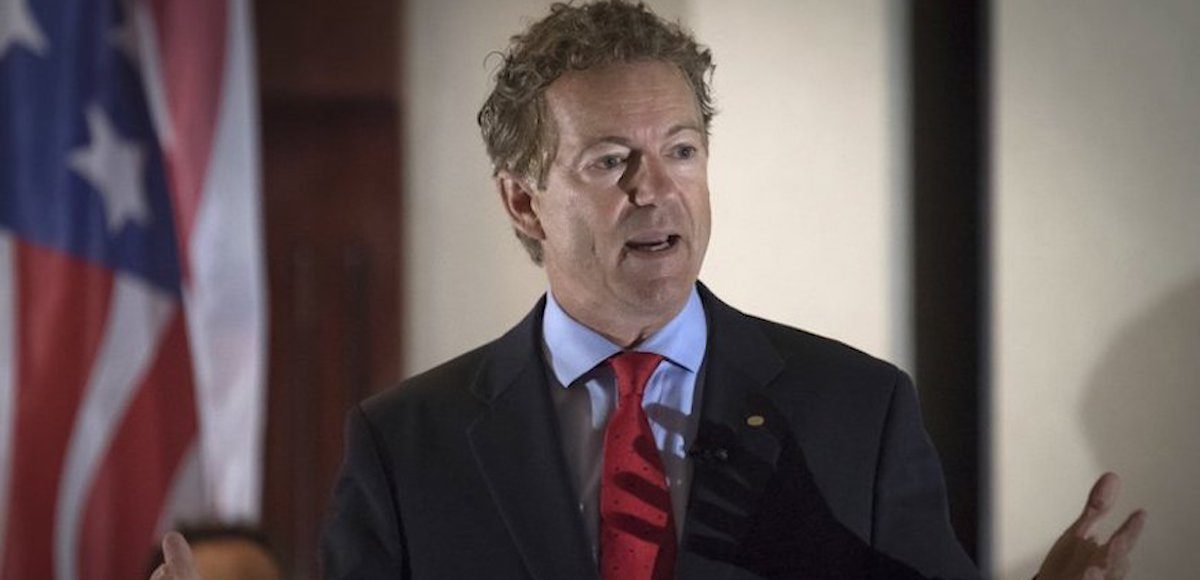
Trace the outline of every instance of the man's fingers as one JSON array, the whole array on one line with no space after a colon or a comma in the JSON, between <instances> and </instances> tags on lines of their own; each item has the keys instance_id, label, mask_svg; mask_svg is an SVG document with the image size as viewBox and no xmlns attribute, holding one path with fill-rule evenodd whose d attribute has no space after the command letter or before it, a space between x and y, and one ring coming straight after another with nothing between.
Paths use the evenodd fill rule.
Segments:
<instances>
[{"instance_id":1,"label":"man's fingers","mask_svg":"<svg viewBox=\"0 0 1200 580\"><path fill-rule=\"evenodd\" d=\"M1126 520L1111 536L1108 543L1111 545L1118 542L1120 543L1125 552L1131 551L1136 545L1138 539L1144 527L1147 517L1146 512L1140 509L1133 512Z\"/></svg>"},{"instance_id":2,"label":"man's fingers","mask_svg":"<svg viewBox=\"0 0 1200 580\"><path fill-rule=\"evenodd\" d=\"M1085 538L1090 534L1092 526L1103 517L1115 502L1120 486L1120 479L1115 473L1109 472L1102 475L1092 487L1082 513L1070 529L1077 538Z\"/></svg>"},{"instance_id":3,"label":"man's fingers","mask_svg":"<svg viewBox=\"0 0 1200 580\"><path fill-rule=\"evenodd\" d=\"M1129 516L1119 529L1114 533L1107 543L1104 557L1107 580L1119 580L1125 578L1131 566L1130 553L1134 547L1145 523L1146 517L1144 510L1138 510Z\"/></svg>"},{"instance_id":4,"label":"man's fingers","mask_svg":"<svg viewBox=\"0 0 1200 580\"><path fill-rule=\"evenodd\" d=\"M166 580L167 568L165 563L158 566L153 572L149 580Z\"/></svg>"},{"instance_id":5,"label":"man's fingers","mask_svg":"<svg viewBox=\"0 0 1200 580\"><path fill-rule=\"evenodd\" d=\"M192 559L192 554L189 546L181 534L171 531L166 534L163 539L162 544L165 566L174 571L191 570L193 566Z\"/></svg>"}]
</instances>

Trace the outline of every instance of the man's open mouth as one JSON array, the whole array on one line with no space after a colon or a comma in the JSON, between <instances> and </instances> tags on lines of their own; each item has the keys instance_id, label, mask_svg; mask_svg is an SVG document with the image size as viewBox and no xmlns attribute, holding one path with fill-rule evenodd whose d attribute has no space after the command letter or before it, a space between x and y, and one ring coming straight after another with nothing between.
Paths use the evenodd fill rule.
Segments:
<instances>
[{"instance_id":1,"label":"man's open mouth","mask_svg":"<svg viewBox=\"0 0 1200 580\"><path fill-rule=\"evenodd\" d=\"M626 243L626 247L633 251L652 252L660 252L671 248L677 244L680 239L680 235L670 234L650 239L631 240Z\"/></svg>"}]
</instances>

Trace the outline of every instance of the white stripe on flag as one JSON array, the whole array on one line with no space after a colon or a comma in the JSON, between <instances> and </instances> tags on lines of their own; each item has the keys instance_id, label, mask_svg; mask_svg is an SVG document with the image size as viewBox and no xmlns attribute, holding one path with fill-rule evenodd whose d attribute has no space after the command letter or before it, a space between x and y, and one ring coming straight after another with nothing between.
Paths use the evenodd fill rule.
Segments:
<instances>
[{"instance_id":1,"label":"white stripe on flag","mask_svg":"<svg viewBox=\"0 0 1200 580\"><path fill-rule=\"evenodd\" d=\"M4 230L0 230L0 563L4 563L5 538L7 517L12 439L15 420L17 357L15 337L17 316L16 303L16 265L13 255L13 238Z\"/></svg>"},{"instance_id":2,"label":"white stripe on flag","mask_svg":"<svg viewBox=\"0 0 1200 580\"><path fill-rule=\"evenodd\" d=\"M143 88L146 95L147 104L160 146L163 151L169 150L174 144L174 128L169 111L163 79L161 56L158 45L158 34L153 16L147 2L134 2L132 6L138 47L138 56Z\"/></svg>"},{"instance_id":3,"label":"white stripe on flag","mask_svg":"<svg viewBox=\"0 0 1200 580\"><path fill-rule=\"evenodd\" d=\"M262 246L257 103L249 4L244 0L230 1L226 58L213 148L189 247L192 277L184 302L195 371L202 457L208 493L219 518L226 520L259 521L265 401L264 372L266 354L265 305Z\"/></svg>"},{"instance_id":4,"label":"white stripe on flag","mask_svg":"<svg viewBox=\"0 0 1200 580\"><path fill-rule=\"evenodd\" d=\"M163 332L177 306L176 299L134 277L118 273L115 278L107 323L71 434L58 495L54 535L54 557L57 580L73 580L77 578L78 546L85 505L92 482L130 402L158 353Z\"/></svg>"}]
</instances>

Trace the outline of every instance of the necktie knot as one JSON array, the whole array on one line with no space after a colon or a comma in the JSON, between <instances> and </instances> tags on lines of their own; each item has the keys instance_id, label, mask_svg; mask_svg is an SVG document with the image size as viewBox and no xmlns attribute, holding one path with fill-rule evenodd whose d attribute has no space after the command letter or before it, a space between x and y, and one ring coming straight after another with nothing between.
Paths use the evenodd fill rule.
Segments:
<instances>
[{"instance_id":1,"label":"necktie knot","mask_svg":"<svg viewBox=\"0 0 1200 580\"><path fill-rule=\"evenodd\" d=\"M634 351L624 351L610 358L609 363L615 373L620 399L633 396L640 400L650 377L659 364L663 360L662 356L654 353Z\"/></svg>"}]
</instances>

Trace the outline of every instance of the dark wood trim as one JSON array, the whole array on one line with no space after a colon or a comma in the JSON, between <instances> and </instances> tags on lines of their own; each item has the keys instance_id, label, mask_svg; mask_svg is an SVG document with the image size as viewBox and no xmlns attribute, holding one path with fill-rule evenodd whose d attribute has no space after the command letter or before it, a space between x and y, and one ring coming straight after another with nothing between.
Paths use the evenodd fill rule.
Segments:
<instances>
[{"instance_id":1,"label":"dark wood trim","mask_svg":"<svg viewBox=\"0 0 1200 580\"><path fill-rule=\"evenodd\" d=\"M390 0L260 0L255 4L258 35L263 155L263 187L271 331L262 526L276 546L290 579L319 578L318 559L319 534L342 455L343 421L348 407L399 380L400 356L401 207L399 69L401 3Z\"/></svg>"},{"instance_id":2,"label":"dark wood trim","mask_svg":"<svg viewBox=\"0 0 1200 580\"><path fill-rule=\"evenodd\" d=\"M988 391L988 159L989 151L988 0L942 1L913 0L910 4L910 71L914 263L915 369L921 393L926 424L942 457L952 509L952 521L964 546L985 572L988 567L987 541Z\"/></svg>"}]
</instances>

